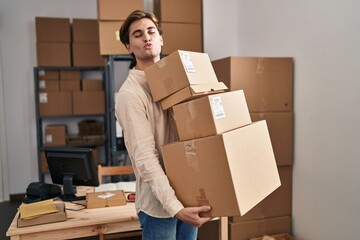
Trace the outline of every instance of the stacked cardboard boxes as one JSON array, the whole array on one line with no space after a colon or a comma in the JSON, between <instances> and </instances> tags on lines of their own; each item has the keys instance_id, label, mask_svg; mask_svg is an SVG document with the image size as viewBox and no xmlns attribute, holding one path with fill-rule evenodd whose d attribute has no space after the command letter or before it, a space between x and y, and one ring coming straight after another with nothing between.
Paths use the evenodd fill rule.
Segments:
<instances>
[{"instance_id":1,"label":"stacked cardboard boxes","mask_svg":"<svg viewBox=\"0 0 360 240\"><path fill-rule=\"evenodd\" d=\"M180 49L189 51L202 52L203 50L202 17L202 0L154 0L154 13L159 18L163 32L163 36L164 44L162 53L166 55Z\"/></svg>"},{"instance_id":2,"label":"stacked cardboard boxes","mask_svg":"<svg viewBox=\"0 0 360 240\"><path fill-rule=\"evenodd\" d=\"M73 40L72 44L73 56L73 66L77 67L92 66L105 66L105 59L100 55L99 36L99 30L98 21L95 19L73 19Z\"/></svg>"},{"instance_id":3,"label":"stacked cardboard boxes","mask_svg":"<svg viewBox=\"0 0 360 240\"><path fill-rule=\"evenodd\" d=\"M265 58L261 57L230 57L222 59L216 60L212 62L214 69L219 80L224 82L228 87L230 91L235 91L241 88L246 93L247 101L252 121L259 121L264 120L268 123L269 131L279 173L281 178L282 186L271 194L255 207L243 216L230 217L229 222L229 233L230 239L247 239L265 234L290 233L291 229L292 187L293 126L293 62L292 58L270 57ZM250 228L251 224L258 226L268 226L261 228ZM202 230L206 231L206 227Z\"/></svg>"},{"instance_id":4,"label":"stacked cardboard boxes","mask_svg":"<svg viewBox=\"0 0 360 240\"><path fill-rule=\"evenodd\" d=\"M232 216L243 215L281 185L265 120L252 123L243 90L229 92L220 92L205 91L198 95L189 95L172 102L167 108L172 107L179 135L180 141L161 146L162 153L166 172L179 200L186 206L210 205L212 209L209 216ZM212 66L209 62L208 54L184 51L176 51L145 70L146 75L154 100L163 103L164 100L176 95L184 89L214 83L221 84L216 77Z\"/></svg>"},{"instance_id":5,"label":"stacked cardboard boxes","mask_svg":"<svg viewBox=\"0 0 360 240\"><path fill-rule=\"evenodd\" d=\"M39 67L69 67L73 66L78 67L88 67L105 66L105 59L100 55L99 42L99 29L97 19L73 19L72 25L69 18L61 18L35 17L37 47L37 62Z\"/></svg>"},{"instance_id":6,"label":"stacked cardboard boxes","mask_svg":"<svg viewBox=\"0 0 360 240\"><path fill-rule=\"evenodd\" d=\"M36 38L37 60L38 66L45 67L51 67L55 66L60 67L66 67L71 66L71 53L70 46L71 42L70 23L70 18L57 18L39 17L35 17L36 33Z\"/></svg>"},{"instance_id":7,"label":"stacked cardboard boxes","mask_svg":"<svg viewBox=\"0 0 360 240\"><path fill-rule=\"evenodd\" d=\"M120 41L119 30L123 22L132 11L137 10L144 10L144 0L97 0L98 18L99 23L100 55L115 55L128 54L128 52L124 46Z\"/></svg>"}]
</instances>

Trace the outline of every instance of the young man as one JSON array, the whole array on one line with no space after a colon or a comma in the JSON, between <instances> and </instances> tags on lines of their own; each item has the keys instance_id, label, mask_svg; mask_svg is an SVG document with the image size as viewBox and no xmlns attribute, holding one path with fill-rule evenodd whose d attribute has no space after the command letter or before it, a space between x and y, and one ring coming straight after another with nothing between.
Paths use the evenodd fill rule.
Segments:
<instances>
[{"instance_id":1,"label":"young man","mask_svg":"<svg viewBox=\"0 0 360 240\"><path fill-rule=\"evenodd\" d=\"M212 219L207 217L201 217L200 213L210 211L210 206L192 207L184 207L177 198L164 171L162 158L160 150L161 145L177 140L176 128L170 111L163 111L159 103L154 103L150 91L144 72L145 68L160 60L160 55L163 44L162 31L154 14L141 11L134 11L126 19L120 29L120 39L136 62L134 68L129 71L129 75L119 91L116 101L116 116L124 132L125 143L136 175L136 207L143 232L143 239L165 240L180 239L189 240L197 238L197 227Z\"/></svg>"}]
</instances>

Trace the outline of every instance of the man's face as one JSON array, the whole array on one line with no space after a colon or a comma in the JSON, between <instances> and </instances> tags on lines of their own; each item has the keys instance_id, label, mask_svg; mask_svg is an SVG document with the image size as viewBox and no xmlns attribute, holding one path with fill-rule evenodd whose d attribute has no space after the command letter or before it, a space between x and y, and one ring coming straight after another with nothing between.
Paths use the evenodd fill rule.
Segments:
<instances>
[{"instance_id":1,"label":"man's face","mask_svg":"<svg viewBox=\"0 0 360 240\"><path fill-rule=\"evenodd\" d=\"M129 53L133 53L138 61L156 61L160 59L161 48L163 44L163 40L158 31L155 25L151 20L147 18L143 18L135 21L130 25L129 32L129 43L127 46Z\"/></svg>"}]
</instances>

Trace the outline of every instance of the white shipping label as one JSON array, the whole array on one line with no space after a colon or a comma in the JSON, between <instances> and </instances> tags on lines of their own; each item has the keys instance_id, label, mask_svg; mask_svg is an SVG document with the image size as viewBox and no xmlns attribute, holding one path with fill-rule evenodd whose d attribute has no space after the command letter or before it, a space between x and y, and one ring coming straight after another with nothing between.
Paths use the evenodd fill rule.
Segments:
<instances>
[{"instance_id":1,"label":"white shipping label","mask_svg":"<svg viewBox=\"0 0 360 240\"><path fill-rule=\"evenodd\" d=\"M195 67L192 61L189 53L184 53L182 52L180 53L181 59L185 68L187 72L191 73L195 73L196 71Z\"/></svg>"},{"instance_id":2,"label":"white shipping label","mask_svg":"<svg viewBox=\"0 0 360 240\"><path fill-rule=\"evenodd\" d=\"M43 70L39 70L38 75L39 76L44 76L45 75L45 71Z\"/></svg>"},{"instance_id":3,"label":"white shipping label","mask_svg":"<svg viewBox=\"0 0 360 240\"><path fill-rule=\"evenodd\" d=\"M40 80L39 83L39 88L41 89L45 89L46 87L46 85L45 80Z\"/></svg>"},{"instance_id":4,"label":"white shipping label","mask_svg":"<svg viewBox=\"0 0 360 240\"><path fill-rule=\"evenodd\" d=\"M52 143L53 142L53 138L51 134L47 134L46 137L46 143Z\"/></svg>"},{"instance_id":5,"label":"white shipping label","mask_svg":"<svg viewBox=\"0 0 360 240\"><path fill-rule=\"evenodd\" d=\"M216 120L218 119L225 118L225 113L222 102L221 97L222 96L211 96L210 98L210 102L213 115Z\"/></svg>"},{"instance_id":6,"label":"white shipping label","mask_svg":"<svg viewBox=\"0 0 360 240\"><path fill-rule=\"evenodd\" d=\"M48 101L47 93L39 93L39 102L42 103L47 103Z\"/></svg>"}]
</instances>

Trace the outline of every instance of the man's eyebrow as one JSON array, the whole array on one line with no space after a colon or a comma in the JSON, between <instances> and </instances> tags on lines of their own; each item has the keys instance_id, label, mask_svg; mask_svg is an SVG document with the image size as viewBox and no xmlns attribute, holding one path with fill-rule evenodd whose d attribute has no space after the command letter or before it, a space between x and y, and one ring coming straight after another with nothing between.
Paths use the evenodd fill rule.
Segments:
<instances>
[{"instance_id":1,"label":"man's eyebrow","mask_svg":"<svg viewBox=\"0 0 360 240\"><path fill-rule=\"evenodd\" d=\"M139 29L136 30L130 35L134 36L135 34L140 33L143 31ZM149 30L156 29L156 27L154 26L150 26L146 29Z\"/></svg>"}]
</instances>

